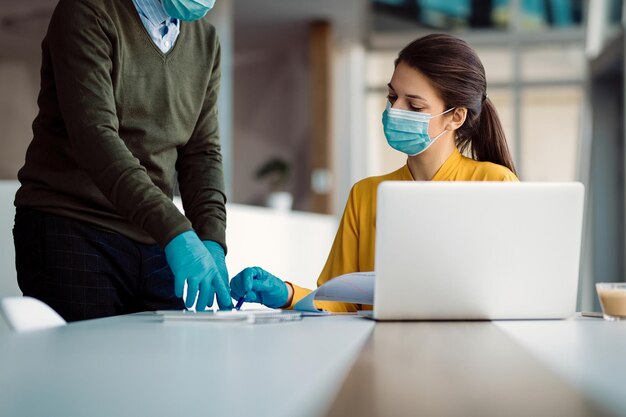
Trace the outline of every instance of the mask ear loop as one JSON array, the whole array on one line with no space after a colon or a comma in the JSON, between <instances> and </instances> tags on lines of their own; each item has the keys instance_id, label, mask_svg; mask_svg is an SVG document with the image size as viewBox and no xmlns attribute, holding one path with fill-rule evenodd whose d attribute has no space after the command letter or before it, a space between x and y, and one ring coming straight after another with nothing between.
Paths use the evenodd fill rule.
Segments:
<instances>
[{"instance_id":1,"label":"mask ear loop","mask_svg":"<svg viewBox=\"0 0 626 417\"><path fill-rule=\"evenodd\" d=\"M447 129L444 129L441 133L437 135L433 138L432 137L431 142L433 142L433 143L438 139L444 134L445 134L446 131L447 133Z\"/></svg>"},{"instance_id":2,"label":"mask ear loop","mask_svg":"<svg viewBox=\"0 0 626 417\"><path fill-rule=\"evenodd\" d=\"M436 115L431 116L431 119L445 114L455 109L457 107L453 107L449 109Z\"/></svg>"},{"instance_id":3,"label":"mask ear loop","mask_svg":"<svg viewBox=\"0 0 626 417\"><path fill-rule=\"evenodd\" d=\"M447 131L447 128L444 128L444 129L441 133L437 135L433 138L432 139L428 138L431 140L431 144L429 146L431 145ZM434 116L431 116L431 119L435 117L437 117L447 113L455 109L455 107L453 107L441 113Z\"/></svg>"},{"instance_id":4,"label":"mask ear loop","mask_svg":"<svg viewBox=\"0 0 626 417\"><path fill-rule=\"evenodd\" d=\"M444 134L447 130L447 128L444 128L444 129L441 133L437 135L433 138L432 139L428 138L431 140L431 144ZM434 116L431 116L431 119L435 117L437 117L447 113L455 109L455 107L453 107L441 113Z\"/></svg>"},{"instance_id":5,"label":"mask ear loop","mask_svg":"<svg viewBox=\"0 0 626 417\"><path fill-rule=\"evenodd\" d=\"M425 148L422 152L429 148L432 144L444 134L449 130L446 128L444 128L444 129L441 133L437 135L433 138L429 138L431 143ZM454 107L451 108L437 115L431 117L431 119L452 111L452 110L456 108Z\"/></svg>"}]
</instances>

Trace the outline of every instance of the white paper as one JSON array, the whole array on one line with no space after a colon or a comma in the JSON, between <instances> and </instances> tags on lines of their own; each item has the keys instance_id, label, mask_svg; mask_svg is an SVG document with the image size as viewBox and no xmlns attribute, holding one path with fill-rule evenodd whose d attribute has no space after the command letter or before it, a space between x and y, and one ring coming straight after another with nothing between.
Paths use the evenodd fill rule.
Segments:
<instances>
[{"instance_id":1,"label":"white paper","mask_svg":"<svg viewBox=\"0 0 626 417\"><path fill-rule=\"evenodd\" d=\"M343 275L333 278L298 302L294 307L295 310L311 312L321 312L314 305L314 300L327 301L336 301L359 304L373 304L375 276L375 272L357 272Z\"/></svg>"},{"instance_id":2,"label":"white paper","mask_svg":"<svg viewBox=\"0 0 626 417\"><path fill-rule=\"evenodd\" d=\"M164 322L177 321L184 321L235 322L244 322L252 324L261 323L301 320L303 315L302 312L294 311L288 311L276 309L265 309L261 310L233 310L227 311L221 310L215 311L209 310L200 312L185 310L160 310L155 313L160 316Z\"/></svg>"}]
</instances>

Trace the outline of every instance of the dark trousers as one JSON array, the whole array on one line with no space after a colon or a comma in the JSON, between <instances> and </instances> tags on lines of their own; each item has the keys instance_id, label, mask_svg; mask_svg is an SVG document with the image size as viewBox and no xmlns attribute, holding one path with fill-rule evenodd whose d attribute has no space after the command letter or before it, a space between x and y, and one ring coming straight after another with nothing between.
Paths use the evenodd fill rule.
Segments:
<instances>
[{"instance_id":1,"label":"dark trousers","mask_svg":"<svg viewBox=\"0 0 626 417\"><path fill-rule=\"evenodd\" d=\"M16 256L18 283L24 295L42 300L68 321L82 320L159 309L184 309L184 302L174 294L174 278L161 246L140 244L119 234L100 230L86 223L32 209L18 209L13 230Z\"/></svg>"}]
</instances>

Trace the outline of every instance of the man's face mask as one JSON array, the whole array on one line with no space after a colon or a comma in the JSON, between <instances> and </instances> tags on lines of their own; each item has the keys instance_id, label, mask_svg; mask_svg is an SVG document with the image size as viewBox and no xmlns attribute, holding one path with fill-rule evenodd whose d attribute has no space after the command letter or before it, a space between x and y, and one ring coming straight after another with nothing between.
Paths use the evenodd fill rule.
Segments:
<instances>
[{"instance_id":1,"label":"man's face mask","mask_svg":"<svg viewBox=\"0 0 626 417\"><path fill-rule=\"evenodd\" d=\"M162 0L163 5L168 15L173 18L185 21L190 21L197 20L205 16L207 12L213 8L215 0Z\"/></svg>"}]
</instances>

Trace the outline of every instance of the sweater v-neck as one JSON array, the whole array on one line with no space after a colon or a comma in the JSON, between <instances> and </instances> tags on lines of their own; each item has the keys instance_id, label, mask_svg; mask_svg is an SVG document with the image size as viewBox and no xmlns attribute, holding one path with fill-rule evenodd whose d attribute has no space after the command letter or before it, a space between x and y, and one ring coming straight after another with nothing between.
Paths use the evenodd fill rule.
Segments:
<instances>
[{"instance_id":1,"label":"sweater v-neck","mask_svg":"<svg viewBox=\"0 0 626 417\"><path fill-rule=\"evenodd\" d=\"M182 21L180 21L180 25L179 34L171 49L165 53L159 49L152 39L152 38L145 27L142 21L138 11L131 0L127 0L123 3L125 3L126 7L131 9L130 11L133 16L135 21L139 26L145 40L149 43L153 50L158 54L161 59L165 62L169 61L178 48L178 46L184 39L186 31L186 24Z\"/></svg>"}]
</instances>

